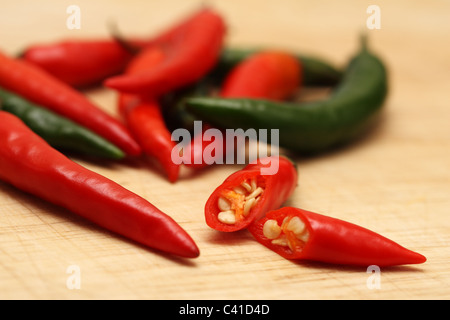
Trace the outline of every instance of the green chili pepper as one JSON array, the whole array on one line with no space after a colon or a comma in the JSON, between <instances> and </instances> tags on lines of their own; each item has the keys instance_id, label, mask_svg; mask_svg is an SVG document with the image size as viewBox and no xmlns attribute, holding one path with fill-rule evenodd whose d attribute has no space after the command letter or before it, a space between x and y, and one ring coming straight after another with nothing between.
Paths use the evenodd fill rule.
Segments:
<instances>
[{"instance_id":1,"label":"green chili pepper","mask_svg":"<svg viewBox=\"0 0 450 320\"><path fill-rule=\"evenodd\" d=\"M30 102L17 95L0 88L0 108L19 117L29 128L55 148L79 152L87 155L112 159L120 159L124 157L124 153L117 147L96 134L64 117L58 115L44 108Z\"/></svg>"},{"instance_id":2,"label":"green chili pepper","mask_svg":"<svg viewBox=\"0 0 450 320\"><path fill-rule=\"evenodd\" d=\"M216 65L211 72L198 82L184 88L174 91L162 96L161 103L164 107L164 117L170 129L173 130L180 127L192 130L194 121L199 119L191 113L186 110L183 100L188 97L196 97L209 96L222 85L224 79L233 68L251 55L263 50L264 49L224 48ZM301 61L303 74L302 85L309 86L331 86L336 85L342 76L342 72L337 69L327 62L319 58L306 56L297 54L298 59Z\"/></svg>"},{"instance_id":3,"label":"green chili pepper","mask_svg":"<svg viewBox=\"0 0 450 320\"><path fill-rule=\"evenodd\" d=\"M340 80L342 76L342 72L326 61L315 57L298 54L294 54L301 63L303 72L302 79L303 85L308 86L329 86L336 85ZM234 48L225 48L222 52L214 72L220 76L227 73L235 66L251 55L264 50L264 49L258 49L254 48L250 49Z\"/></svg>"},{"instance_id":4,"label":"green chili pepper","mask_svg":"<svg viewBox=\"0 0 450 320\"><path fill-rule=\"evenodd\" d=\"M163 115L168 129L172 131L178 128L184 128L190 131L193 131L194 125L194 121L199 120L198 117L187 111L184 103L184 99L194 97L203 97L210 96L215 86L212 81L210 81L209 77L205 77L205 78L187 87L176 90L164 95L160 99L160 104L162 105Z\"/></svg>"},{"instance_id":5,"label":"green chili pepper","mask_svg":"<svg viewBox=\"0 0 450 320\"><path fill-rule=\"evenodd\" d=\"M280 146L295 152L308 153L316 153L347 142L358 136L369 128L378 117L387 94L387 74L385 66L381 60L367 49L365 37L363 38L361 50L350 62L339 85L327 99L306 103L278 102L250 99L229 99L205 97L185 99L186 108L203 120L216 126L224 128L261 129L279 129L279 142Z\"/></svg>"}]
</instances>

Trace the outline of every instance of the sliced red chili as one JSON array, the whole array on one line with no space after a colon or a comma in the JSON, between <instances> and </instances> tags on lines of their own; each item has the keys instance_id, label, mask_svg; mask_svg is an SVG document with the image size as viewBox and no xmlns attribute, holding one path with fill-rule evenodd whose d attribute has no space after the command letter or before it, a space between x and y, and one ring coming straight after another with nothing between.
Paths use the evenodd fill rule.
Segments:
<instances>
[{"instance_id":1,"label":"sliced red chili","mask_svg":"<svg viewBox=\"0 0 450 320\"><path fill-rule=\"evenodd\" d=\"M141 197L107 178L85 168L69 159L51 147L41 138L34 133L21 121L16 116L0 110L0 178L18 188L69 210L105 228L149 247L179 256L193 258L199 256L199 251L195 243L185 230L170 217Z\"/></svg>"},{"instance_id":2,"label":"sliced red chili","mask_svg":"<svg viewBox=\"0 0 450 320\"><path fill-rule=\"evenodd\" d=\"M128 93L152 95L153 97L157 97L172 90L194 82L204 76L214 65L218 59L221 50L226 28L223 19L211 9L204 9L194 14L194 18L189 23L184 25L179 31L170 37L170 41L162 44L168 56L164 62L156 67L141 73L129 75L125 74L110 78L105 81L106 86L119 91Z\"/></svg>"},{"instance_id":3,"label":"sliced red chili","mask_svg":"<svg viewBox=\"0 0 450 320\"><path fill-rule=\"evenodd\" d=\"M25 61L8 57L4 54L0 53L0 86L21 96L30 101L47 108L76 122L95 132L111 142L121 149L128 155L139 155L141 152L141 148L131 135L125 126L117 119L113 117L99 107L92 103L89 99L79 92L41 69Z\"/></svg>"},{"instance_id":4,"label":"sliced red chili","mask_svg":"<svg viewBox=\"0 0 450 320\"><path fill-rule=\"evenodd\" d=\"M244 168L230 175L220 186L216 188L207 201L205 208L205 216L206 222L210 227L219 231L223 231L228 232L240 230L245 228L255 221L263 217L266 212L280 207L291 195L294 191L297 185L297 169L290 160L282 156L274 156L256 160ZM275 170L269 174L264 172L270 168Z\"/></svg>"},{"instance_id":5,"label":"sliced red chili","mask_svg":"<svg viewBox=\"0 0 450 320\"><path fill-rule=\"evenodd\" d=\"M257 241L286 259L297 260L309 260L335 264L368 266L370 265L387 266L424 263L427 259L422 255L405 248L381 235L360 226L338 219L292 207L285 207L267 213L265 217L253 224L248 229Z\"/></svg>"}]
</instances>

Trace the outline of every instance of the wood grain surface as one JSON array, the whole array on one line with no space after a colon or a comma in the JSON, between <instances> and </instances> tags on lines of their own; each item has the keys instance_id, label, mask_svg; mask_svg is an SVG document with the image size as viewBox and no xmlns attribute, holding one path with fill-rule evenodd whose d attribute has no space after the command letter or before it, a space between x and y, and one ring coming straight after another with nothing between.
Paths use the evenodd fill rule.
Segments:
<instances>
[{"instance_id":1,"label":"wood grain surface","mask_svg":"<svg viewBox=\"0 0 450 320\"><path fill-rule=\"evenodd\" d=\"M301 1L297 0L161 1L84 1L1 1L0 20L0 51L15 55L28 45L68 38L102 37L108 35L108 23L115 22L124 34L152 35L206 2L223 14L229 29L226 41L231 45L276 47L321 56L341 67L358 47L358 36L363 30L369 35L370 46L383 58L389 69L390 92L385 108L383 121L370 135L346 148L315 158L297 158L300 175L298 188L286 205L296 206L360 224L426 256L428 260L425 264L381 269L379 289L371 289L366 285L370 275L365 268L353 268L306 262L290 262L256 243L246 231L229 234L220 233L206 227L202 208L212 190L240 166L216 166L195 175L185 170L181 180L172 185L146 162L101 163L79 158L72 158L85 166L108 177L145 198L170 215L192 235L201 250L200 258L186 261L149 250L101 229L69 212L0 182L0 299L357 299L450 299L450 44L449 1ZM116 92L99 88L85 93L107 112L116 115ZM69 30L66 26L67 6L77 4L81 10L81 29ZM381 29L369 30L365 24L369 16L365 9L372 4L378 5L381 11ZM79 268L81 288L72 290L67 284L72 266Z\"/></svg>"}]
</instances>

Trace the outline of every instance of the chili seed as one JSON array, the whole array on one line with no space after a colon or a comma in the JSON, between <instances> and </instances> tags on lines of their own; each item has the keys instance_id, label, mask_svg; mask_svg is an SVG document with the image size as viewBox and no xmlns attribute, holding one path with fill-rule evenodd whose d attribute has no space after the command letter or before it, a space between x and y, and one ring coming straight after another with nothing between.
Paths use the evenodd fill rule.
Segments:
<instances>
[{"instance_id":1,"label":"chili seed","mask_svg":"<svg viewBox=\"0 0 450 320\"><path fill-rule=\"evenodd\" d=\"M297 235L296 234L296 238L306 243L308 241L309 237L309 233L307 230L301 234Z\"/></svg>"},{"instance_id":2,"label":"chili seed","mask_svg":"<svg viewBox=\"0 0 450 320\"><path fill-rule=\"evenodd\" d=\"M286 238L284 237L280 238L278 238L271 241L272 243L273 244L283 246L288 246L288 242Z\"/></svg>"},{"instance_id":3,"label":"chili seed","mask_svg":"<svg viewBox=\"0 0 450 320\"><path fill-rule=\"evenodd\" d=\"M244 195L246 194L245 189L243 187L239 186L238 186L234 188L233 187L233 191L239 194Z\"/></svg>"},{"instance_id":4,"label":"chili seed","mask_svg":"<svg viewBox=\"0 0 450 320\"><path fill-rule=\"evenodd\" d=\"M246 182L244 182L240 185L243 187L248 191L246 192L251 192L252 190L252 188L250 184Z\"/></svg>"},{"instance_id":5,"label":"chili seed","mask_svg":"<svg viewBox=\"0 0 450 320\"><path fill-rule=\"evenodd\" d=\"M248 200L254 198L255 198L265 191L260 187L257 187L259 188L255 188L257 189L255 190L249 195L244 199Z\"/></svg>"},{"instance_id":6,"label":"chili seed","mask_svg":"<svg viewBox=\"0 0 450 320\"><path fill-rule=\"evenodd\" d=\"M251 181L251 190L254 191L257 187L256 179L254 177Z\"/></svg>"},{"instance_id":7,"label":"chili seed","mask_svg":"<svg viewBox=\"0 0 450 320\"><path fill-rule=\"evenodd\" d=\"M234 224L236 223L236 219L234 211L230 210L226 211L223 211L218 214L218 220L226 224Z\"/></svg>"},{"instance_id":8,"label":"chili seed","mask_svg":"<svg viewBox=\"0 0 450 320\"><path fill-rule=\"evenodd\" d=\"M275 239L279 237L281 233L281 229L278 225L277 221L275 220L268 220L264 223L263 228L263 233L266 238L271 239Z\"/></svg>"},{"instance_id":9,"label":"chili seed","mask_svg":"<svg viewBox=\"0 0 450 320\"><path fill-rule=\"evenodd\" d=\"M244 207L243 213L245 217L246 216L248 215L250 210L252 209L250 208L253 208L256 203L256 199L254 198L252 198L245 202Z\"/></svg>"},{"instance_id":10,"label":"chili seed","mask_svg":"<svg viewBox=\"0 0 450 320\"><path fill-rule=\"evenodd\" d=\"M221 211L227 211L231 209L231 205L229 201L223 197L220 197L218 200L218 206Z\"/></svg>"},{"instance_id":11,"label":"chili seed","mask_svg":"<svg viewBox=\"0 0 450 320\"><path fill-rule=\"evenodd\" d=\"M286 229L293 232L296 235L298 235L302 234L305 229L305 225L304 223L299 217L295 216L296 217L291 218L288 223Z\"/></svg>"}]
</instances>

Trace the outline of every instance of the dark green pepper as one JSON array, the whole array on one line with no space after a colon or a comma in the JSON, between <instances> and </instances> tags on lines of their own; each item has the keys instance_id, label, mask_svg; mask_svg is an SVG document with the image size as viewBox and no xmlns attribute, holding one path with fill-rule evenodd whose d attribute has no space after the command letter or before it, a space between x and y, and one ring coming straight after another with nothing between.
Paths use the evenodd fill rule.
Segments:
<instances>
[{"instance_id":1,"label":"dark green pepper","mask_svg":"<svg viewBox=\"0 0 450 320\"><path fill-rule=\"evenodd\" d=\"M78 152L86 155L112 159L120 159L124 157L124 153L117 147L96 134L64 117L58 115L44 108L34 104L23 98L10 92L0 88L0 109L13 114L19 118L33 131L44 139L52 146L58 149Z\"/></svg>"},{"instance_id":2,"label":"dark green pepper","mask_svg":"<svg viewBox=\"0 0 450 320\"><path fill-rule=\"evenodd\" d=\"M325 100L304 103L280 102L251 99L228 99L208 97L191 98L185 100L186 108L201 119L218 127L234 129L279 129L279 145L294 152L307 153L317 153L347 142L359 136L371 126L378 117L386 97L388 89L386 68L381 60L367 49L365 37L361 50L350 62L344 73L343 78L331 95Z\"/></svg>"},{"instance_id":3,"label":"dark green pepper","mask_svg":"<svg viewBox=\"0 0 450 320\"><path fill-rule=\"evenodd\" d=\"M263 50L264 49L256 49L227 48L223 49L216 65L203 79L191 85L169 93L163 96L160 101L163 106L165 120L171 130L181 127L192 131L194 121L199 119L191 113L186 110L183 100L188 97L194 97L211 96L220 86L230 71L236 66L251 55ZM332 86L337 84L342 77L342 72L335 68L329 63L322 59L298 54L293 54L298 58L302 65L302 85L307 86Z\"/></svg>"}]
</instances>

